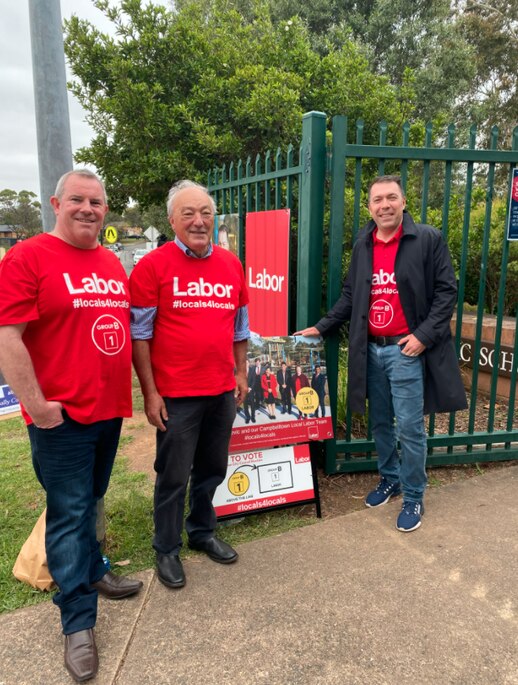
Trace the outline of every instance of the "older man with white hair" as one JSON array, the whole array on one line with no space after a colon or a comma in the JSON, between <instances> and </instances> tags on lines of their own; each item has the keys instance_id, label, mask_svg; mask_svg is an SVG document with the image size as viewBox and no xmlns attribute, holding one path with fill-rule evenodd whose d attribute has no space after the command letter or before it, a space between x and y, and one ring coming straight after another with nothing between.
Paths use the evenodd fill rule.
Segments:
<instances>
[{"instance_id":1,"label":"older man with white hair","mask_svg":"<svg viewBox=\"0 0 518 685\"><path fill-rule=\"evenodd\" d=\"M237 552L214 535L216 517L212 503L214 492L226 475L229 443L237 404L241 404L247 393L246 355L249 333L247 304L248 297L242 265L234 254L212 243L216 205L205 188L191 181L186 180L176 183L170 190L167 205L169 220L175 234L175 240L151 252L140 261L131 275L133 359L142 389L148 421L157 428L156 477L154 514L155 532L153 544L157 557L157 576L167 587L180 588L186 583L180 558L186 490L190 478L190 513L185 521L190 547L204 552L216 562L227 564L237 560Z\"/></svg>"}]
</instances>

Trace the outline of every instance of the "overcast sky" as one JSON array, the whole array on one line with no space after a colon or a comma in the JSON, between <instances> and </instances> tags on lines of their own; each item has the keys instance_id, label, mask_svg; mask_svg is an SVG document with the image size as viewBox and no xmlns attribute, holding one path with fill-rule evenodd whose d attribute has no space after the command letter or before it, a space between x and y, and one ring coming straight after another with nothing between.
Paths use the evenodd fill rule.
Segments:
<instances>
[{"instance_id":1,"label":"overcast sky","mask_svg":"<svg viewBox=\"0 0 518 685\"><path fill-rule=\"evenodd\" d=\"M25 189L40 195L31 54L29 14L28 0L0 0L0 155L0 189L9 188L18 191ZM93 5L91 0L61 0L61 10L62 18L68 18L73 14L89 20L104 31L110 32L111 23ZM84 119L84 113L78 102L69 93L69 105L73 153L76 149L88 144L91 138L91 131Z\"/></svg>"}]
</instances>

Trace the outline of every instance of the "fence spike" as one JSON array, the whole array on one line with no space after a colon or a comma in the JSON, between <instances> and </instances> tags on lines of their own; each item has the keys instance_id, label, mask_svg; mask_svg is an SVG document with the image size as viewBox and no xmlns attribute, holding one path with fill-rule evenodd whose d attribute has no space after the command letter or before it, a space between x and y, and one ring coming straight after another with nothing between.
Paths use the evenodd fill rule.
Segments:
<instances>
[{"instance_id":1,"label":"fence spike","mask_svg":"<svg viewBox=\"0 0 518 685\"><path fill-rule=\"evenodd\" d=\"M494 125L491 129L491 145L492 149L496 149L498 143L499 129L497 125Z\"/></svg>"},{"instance_id":2,"label":"fence spike","mask_svg":"<svg viewBox=\"0 0 518 685\"><path fill-rule=\"evenodd\" d=\"M448 147L454 147L454 143L456 128L454 123L450 123L448 126Z\"/></svg>"},{"instance_id":3,"label":"fence spike","mask_svg":"<svg viewBox=\"0 0 518 685\"><path fill-rule=\"evenodd\" d=\"M430 121L428 121L425 126L425 147L431 147L432 145L433 123Z\"/></svg>"},{"instance_id":4,"label":"fence spike","mask_svg":"<svg viewBox=\"0 0 518 685\"><path fill-rule=\"evenodd\" d=\"M358 144L362 144L363 140L364 123L364 119L358 119L356 123L356 143Z\"/></svg>"},{"instance_id":5,"label":"fence spike","mask_svg":"<svg viewBox=\"0 0 518 685\"><path fill-rule=\"evenodd\" d=\"M379 137L380 145L385 145L386 143L388 129L388 125L386 120L382 120L379 125L379 129L380 135Z\"/></svg>"},{"instance_id":6,"label":"fence spike","mask_svg":"<svg viewBox=\"0 0 518 685\"><path fill-rule=\"evenodd\" d=\"M410 127L410 123L406 120L403 124L402 128L403 132L403 146L408 146L409 142Z\"/></svg>"},{"instance_id":7,"label":"fence spike","mask_svg":"<svg viewBox=\"0 0 518 685\"><path fill-rule=\"evenodd\" d=\"M477 125L476 124L472 124L470 128L470 143L469 141L470 148L475 148L476 144Z\"/></svg>"}]
</instances>

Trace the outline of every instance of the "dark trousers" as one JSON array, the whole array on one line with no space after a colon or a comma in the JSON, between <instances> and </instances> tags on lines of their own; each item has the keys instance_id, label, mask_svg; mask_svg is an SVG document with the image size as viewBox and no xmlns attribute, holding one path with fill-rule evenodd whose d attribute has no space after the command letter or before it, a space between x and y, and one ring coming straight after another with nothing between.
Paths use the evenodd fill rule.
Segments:
<instances>
[{"instance_id":1,"label":"dark trousers","mask_svg":"<svg viewBox=\"0 0 518 685\"><path fill-rule=\"evenodd\" d=\"M157 431L157 453L154 467L156 472L154 517L155 531L153 546L156 551L165 554L178 553L181 547L186 490L190 477L190 511L185 524L189 539L193 542L199 542L212 537L216 524L216 517L212 503L215 490L225 478L228 464L228 449L233 422L236 414L236 405L233 390L220 395L188 398L164 398L168 414L167 428L166 432Z\"/></svg>"},{"instance_id":2,"label":"dark trousers","mask_svg":"<svg viewBox=\"0 0 518 685\"><path fill-rule=\"evenodd\" d=\"M47 506L45 543L49 570L59 589L53 600L61 610L61 618L64 635L93 627L96 621L97 609L97 592L90 584L98 581L106 572L96 535L96 503L106 493L119 440L122 419L114 419L86 425L75 422L65 414L63 424L51 429L40 429L32 425L28 426L34 468L38 479L45 490Z\"/></svg>"},{"instance_id":3,"label":"dark trousers","mask_svg":"<svg viewBox=\"0 0 518 685\"><path fill-rule=\"evenodd\" d=\"M258 384L254 384L250 393L251 397L251 402L253 403L254 411L257 411L262 406L264 398L262 387Z\"/></svg>"},{"instance_id":4,"label":"dark trousers","mask_svg":"<svg viewBox=\"0 0 518 685\"><path fill-rule=\"evenodd\" d=\"M325 417L325 395L320 395L319 393L319 408L318 407L313 416L318 417L320 407L321 417Z\"/></svg>"},{"instance_id":5,"label":"dark trousers","mask_svg":"<svg viewBox=\"0 0 518 685\"><path fill-rule=\"evenodd\" d=\"M291 413L292 406L291 399L291 391L289 387L283 388L280 385L279 388L282 406L282 411L285 412Z\"/></svg>"},{"instance_id":6,"label":"dark trousers","mask_svg":"<svg viewBox=\"0 0 518 685\"><path fill-rule=\"evenodd\" d=\"M253 395L250 391L247 395L243 402L243 408L246 422L252 420L250 419L255 419L255 413L256 409Z\"/></svg>"}]
</instances>

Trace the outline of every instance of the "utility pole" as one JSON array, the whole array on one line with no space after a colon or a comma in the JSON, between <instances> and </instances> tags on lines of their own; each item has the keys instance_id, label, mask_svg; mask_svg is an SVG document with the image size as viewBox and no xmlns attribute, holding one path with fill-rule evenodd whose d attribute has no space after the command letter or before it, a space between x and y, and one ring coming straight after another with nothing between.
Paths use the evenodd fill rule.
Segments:
<instances>
[{"instance_id":1,"label":"utility pole","mask_svg":"<svg viewBox=\"0 0 518 685\"><path fill-rule=\"evenodd\" d=\"M60 0L29 0L30 25L37 133L38 157L43 229L46 233L54 228L55 216L49 202L60 176L73 168L73 164L65 67Z\"/></svg>"}]
</instances>

